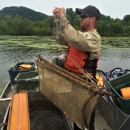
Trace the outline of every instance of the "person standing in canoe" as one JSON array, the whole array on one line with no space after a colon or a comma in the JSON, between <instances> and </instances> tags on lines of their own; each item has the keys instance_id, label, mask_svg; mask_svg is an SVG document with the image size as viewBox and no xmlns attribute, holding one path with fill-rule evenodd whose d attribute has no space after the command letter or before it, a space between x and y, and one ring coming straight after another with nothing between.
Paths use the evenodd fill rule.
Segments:
<instances>
[{"instance_id":1,"label":"person standing in canoe","mask_svg":"<svg viewBox=\"0 0 130 130\"><path fill-rule=\"evenodd\" d=\"M59 18L60 28L60 37L59 44L67 45L68 46L68 50L66 55L63 67L69 71L73 72L78 75L83 76L84 71L79 68L79 66L80 66L89 73L95 78L98 61L100 53L101 43L101 38L96 29L95 30L95 26L100 17L100 11L94 6L89 5L89 6L86 7L82 9L78 8L76 8L76 12L80 17L80 19L79 19L81 31L76 30L72 27L70 23L67 19L65 15L65 10L62 6L61 8L57 7L53 10L54 20L54 24L58 13ZM95 110L94 110L91 117L90 123L89 130L95 130L94 124L95 118ZM75 125L74 124L75 130L81 130ZM54 26L54 35L56 30Z\"/></svg>"}]
</instances>

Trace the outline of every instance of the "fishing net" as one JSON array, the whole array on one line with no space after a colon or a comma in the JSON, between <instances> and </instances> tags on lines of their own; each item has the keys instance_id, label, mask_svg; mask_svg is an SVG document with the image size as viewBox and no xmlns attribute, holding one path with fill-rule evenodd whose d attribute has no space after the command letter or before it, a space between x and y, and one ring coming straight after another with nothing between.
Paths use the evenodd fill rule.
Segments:
<instances>
[{"instance_id":1,"label":"fishing net","mask_svg":"<svg viewBox=\"0 0 130 130\"><path fill-rule=\"evenodd\" d=\"M36 62L37 68L39 73L40 89L40 90L42 93L44 95L58 107L69 119L77 124L77 126L83 129L84 129L84 126L88 127L90 121L91 115L101 96L99 95L104 95L104 90L97 87L95 82L91 82L91 80L84 79L50 62L46 60L42 57L39 55L38 59Z\"/></svg>"}]
</instances>

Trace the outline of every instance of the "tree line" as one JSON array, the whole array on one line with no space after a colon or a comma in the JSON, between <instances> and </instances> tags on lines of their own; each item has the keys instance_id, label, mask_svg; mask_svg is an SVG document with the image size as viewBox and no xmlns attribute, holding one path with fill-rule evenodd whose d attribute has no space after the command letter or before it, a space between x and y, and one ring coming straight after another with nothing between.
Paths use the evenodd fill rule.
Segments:
<instances>
[{"instance_id":1,"label":"tree line","mask_svg":"<svg viewBox=\"0 0 130 130\"><path fill-rule=\"evenodd\" d=\"M42 20L34 21L27 19L29 18L24 18L19 15L18 14L13 17L10 15L6 15L0 14L0 35L24 35L22 36L38 35L42 36L42 35L46 36L50 36L54 33L52 33L53 27L53 16L49 16L46 18ZM101 36L108 37L127 36L125 37L130 36L130 15L125 15L123 19L122 20L117 18L115 19L114 19L109 16L108 16L101 14L101 17L96 26L97 30ZM67 8L66 11L66 16L74 28L80 30L79 23L79 15L76 14L72 9L73 8Z\"/></svg>"}]
</instances>

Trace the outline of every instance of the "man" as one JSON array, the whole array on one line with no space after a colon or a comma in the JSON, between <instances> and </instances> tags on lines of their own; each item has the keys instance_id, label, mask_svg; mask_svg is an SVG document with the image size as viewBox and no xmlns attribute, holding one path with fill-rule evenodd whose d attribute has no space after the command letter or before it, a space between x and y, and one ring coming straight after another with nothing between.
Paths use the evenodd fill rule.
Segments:
<instances>
[{"instance_id":1,"label":"man","mask_svg":"<svg viewBox=\"0 0 130 130\"><path fill-rule=\"evenodd\" d=\"M68 51L66 57L65 56L64 68L68 70L73 72L82 77L84 73L85 72L78 67L79 66L80 66L89 73L95 78L97 65L98 60L100 52L101 44L101 38L97 31L96 32L95 26L100 17L100 11L94 6L88 5L90 6L85 7L84 9L76 8L76 13L81 16L80 17L79 22L80 20L80 25L81 31L76 30L71 26L69 22L65 16L65 10L63 7L61 8L56 7L53 11L54 17L54 22L56 19L56 15L58 14L60 18L59 22L60 22L61 35L62 37L60 41L58 42L61 44L68 45ZM89 130L95 130L94 126L95 110L92 114L92 116L90 122ZM75 124L75 129L80 129L76 126Z\"/></svg>"}]
</instances>

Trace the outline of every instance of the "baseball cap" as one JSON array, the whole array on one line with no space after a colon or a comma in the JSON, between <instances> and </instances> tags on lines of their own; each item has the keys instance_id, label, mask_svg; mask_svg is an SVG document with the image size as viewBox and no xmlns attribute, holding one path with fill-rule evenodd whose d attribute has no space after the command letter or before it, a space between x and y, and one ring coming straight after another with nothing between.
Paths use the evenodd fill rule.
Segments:
<instances>
[{"instance_id":1,"label":"baseball cap","mask_svg":"<svg viewBox=\"0 0 130 130\"><path fill-rule=\"evenodd\" d=\"M97 22L100 18L100 11L94 6L90 5L82 9L78 8L76 8L76 12L78 15L82 15L80 14L83 13L87 14L91 17L94 17L95 15Z\"/></svg>"}]
</instances>

